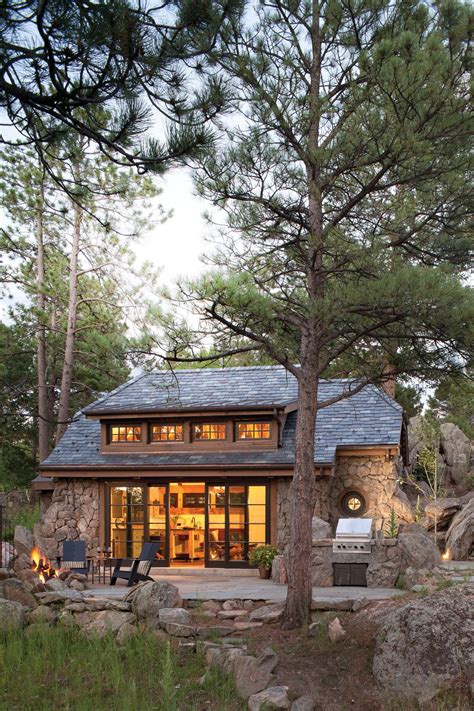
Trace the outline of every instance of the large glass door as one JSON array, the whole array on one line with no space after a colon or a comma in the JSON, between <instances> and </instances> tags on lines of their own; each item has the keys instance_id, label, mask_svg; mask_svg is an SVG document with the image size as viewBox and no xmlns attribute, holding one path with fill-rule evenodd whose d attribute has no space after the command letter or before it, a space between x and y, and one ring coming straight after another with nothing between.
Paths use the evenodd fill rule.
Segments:
<instances>
[{"instance_id":1,"label":"large glass door","mask_svg":"<svg viewBox=\"0 0 474 711\"><path fill-rule=\"evenodd\" d=\"M169 564L170 551L169 538L169 485L167 484L149 486L147 494L147 515L146 519L147 527L147 540L154 542L158 542L159 546L155 559L154 565L165 566Z\"/></svg>"},{"instance_id":2,"label":"large glass door","mask_svg":"<svg viewBox=\"0 0 474 711\"><path fill-rule=\"evenodd\" d=\"M269 529L267 513L267 486L263 484L216 484L208 483L206 487L206 565L210 567L223 567L227 565L234 567L247 567L251 551L258 545L265 544L269 539Z\"/></svg>"},{"instance_id":3,"label":"large glass door","mask_svg":"<svg viewBox=\"0 0 474 711\"><path fill-rule=\"evenodd\" d=\"M145 513L145 488L141 486L115 486L110 488L110 538L113 558L131 558L139 556L144 539Z\"/></svg>"}]
</instances>

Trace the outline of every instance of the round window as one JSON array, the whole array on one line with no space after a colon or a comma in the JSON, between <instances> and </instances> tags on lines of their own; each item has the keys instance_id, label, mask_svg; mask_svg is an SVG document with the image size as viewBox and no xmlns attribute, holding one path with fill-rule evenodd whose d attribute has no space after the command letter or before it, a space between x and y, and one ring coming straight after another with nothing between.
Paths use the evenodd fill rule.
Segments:
<instances>
[{"instance_id":1,"label":"round window","mask_svg":"<svg viewBox=\"0 0 474 711\"><path fill-rule=\"evenodd\" d=\"M346 515L355 517L362 514L365 510L365 500L363 496L357 492L351 491L346 493L343 497L341 501L341 505L343 510Z\"/></svg>"}]
</instances>

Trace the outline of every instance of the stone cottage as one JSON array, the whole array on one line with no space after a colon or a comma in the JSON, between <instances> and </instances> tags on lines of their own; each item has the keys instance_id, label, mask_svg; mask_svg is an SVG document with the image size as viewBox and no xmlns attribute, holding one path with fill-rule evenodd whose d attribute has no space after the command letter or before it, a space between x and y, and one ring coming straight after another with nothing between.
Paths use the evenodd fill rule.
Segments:
<instances>
[{"instance_id":1,"label":"stone cottage","mask_svg":"<svg viewBox=\"0 0 474 711\"><path fill-rule=\"evenodd\" d=\"M64 539L86 539L91 553L99 546L109 548L114 557L137 556L144 540L159 542L156 566L246 567L253 547L268 542L284 549L290 524L288 503L295 458L294 443L298 411L297 380L281 366L155 371L134 378L76 414L62 439L42 465L37 483L48 506L36 531L37 541L51 558L59 553ZM378 529L386 524L392 507L396 508L399 520L411 520L411 509L399 495L397 482L405 449L403 409L385 392L370 384L352 397L344 397L351 384L348 380L328 380L320 382L319 401L341 396L340 400L317 412L314 471L318 492L315 513L334 528L340 517L372 517Z\"/></svg>"}]
</instances>

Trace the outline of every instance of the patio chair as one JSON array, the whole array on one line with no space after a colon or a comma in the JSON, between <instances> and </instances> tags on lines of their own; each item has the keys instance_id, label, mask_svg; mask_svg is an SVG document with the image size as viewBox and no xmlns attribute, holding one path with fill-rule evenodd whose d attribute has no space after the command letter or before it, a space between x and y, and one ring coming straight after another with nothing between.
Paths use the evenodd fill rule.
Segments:
<instances>
[{"instance_id":1,"label":"patio chair","mask_svg":"<svg viewBox=\"0 0 474 711\"><path fill-rule=\"evenodd\" d=\"M59 564L60 568L65 569L87 576L89 571L89 562L87 561L86 550L86 542L82 540L69 541L65 540L63 544L63 555L59 559Z\"/></svg>"},{"instance_id":2,"label":"patio chair","mask_svg":"<svg viewBox=\"0 0 474 711\"><path fill-rule=\"evenodd\" d=\"M159 542L144 542L139 558L133 559L124 559L128 561L125 568L123 565L123 559L117 559L111 578L110 585L115 585L118 578L127 580L127 588L140 581L153 580L149 575L152 561L155 559L159 546Z\"/></svg>"}]
</instances>

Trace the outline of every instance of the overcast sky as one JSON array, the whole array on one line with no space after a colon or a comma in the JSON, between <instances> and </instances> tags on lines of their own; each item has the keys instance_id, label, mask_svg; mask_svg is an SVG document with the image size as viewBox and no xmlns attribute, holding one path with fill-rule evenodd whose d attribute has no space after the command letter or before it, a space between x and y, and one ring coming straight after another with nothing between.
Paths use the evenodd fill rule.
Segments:
<instances>
[{"instance_id":1,"label":"overcast sky","mask_svg":"<svg viewBox=\"0 0 474 711\"><path fill-rule=\"evenodd\" d=\"M196 276L205 267L198 258L206 249L205 237L209 229L202 217L202 213L209 206L206 202L193 194L192 179L189 171L185 169L177 169L167 173L158 183L164 191L158 200L166 211L173 210L173 215L163 224L158 225L136 245L137 258L150 260L163 269L162 274L163 281L170 287L178 276Z\"/></svg>"}]
</instances>

